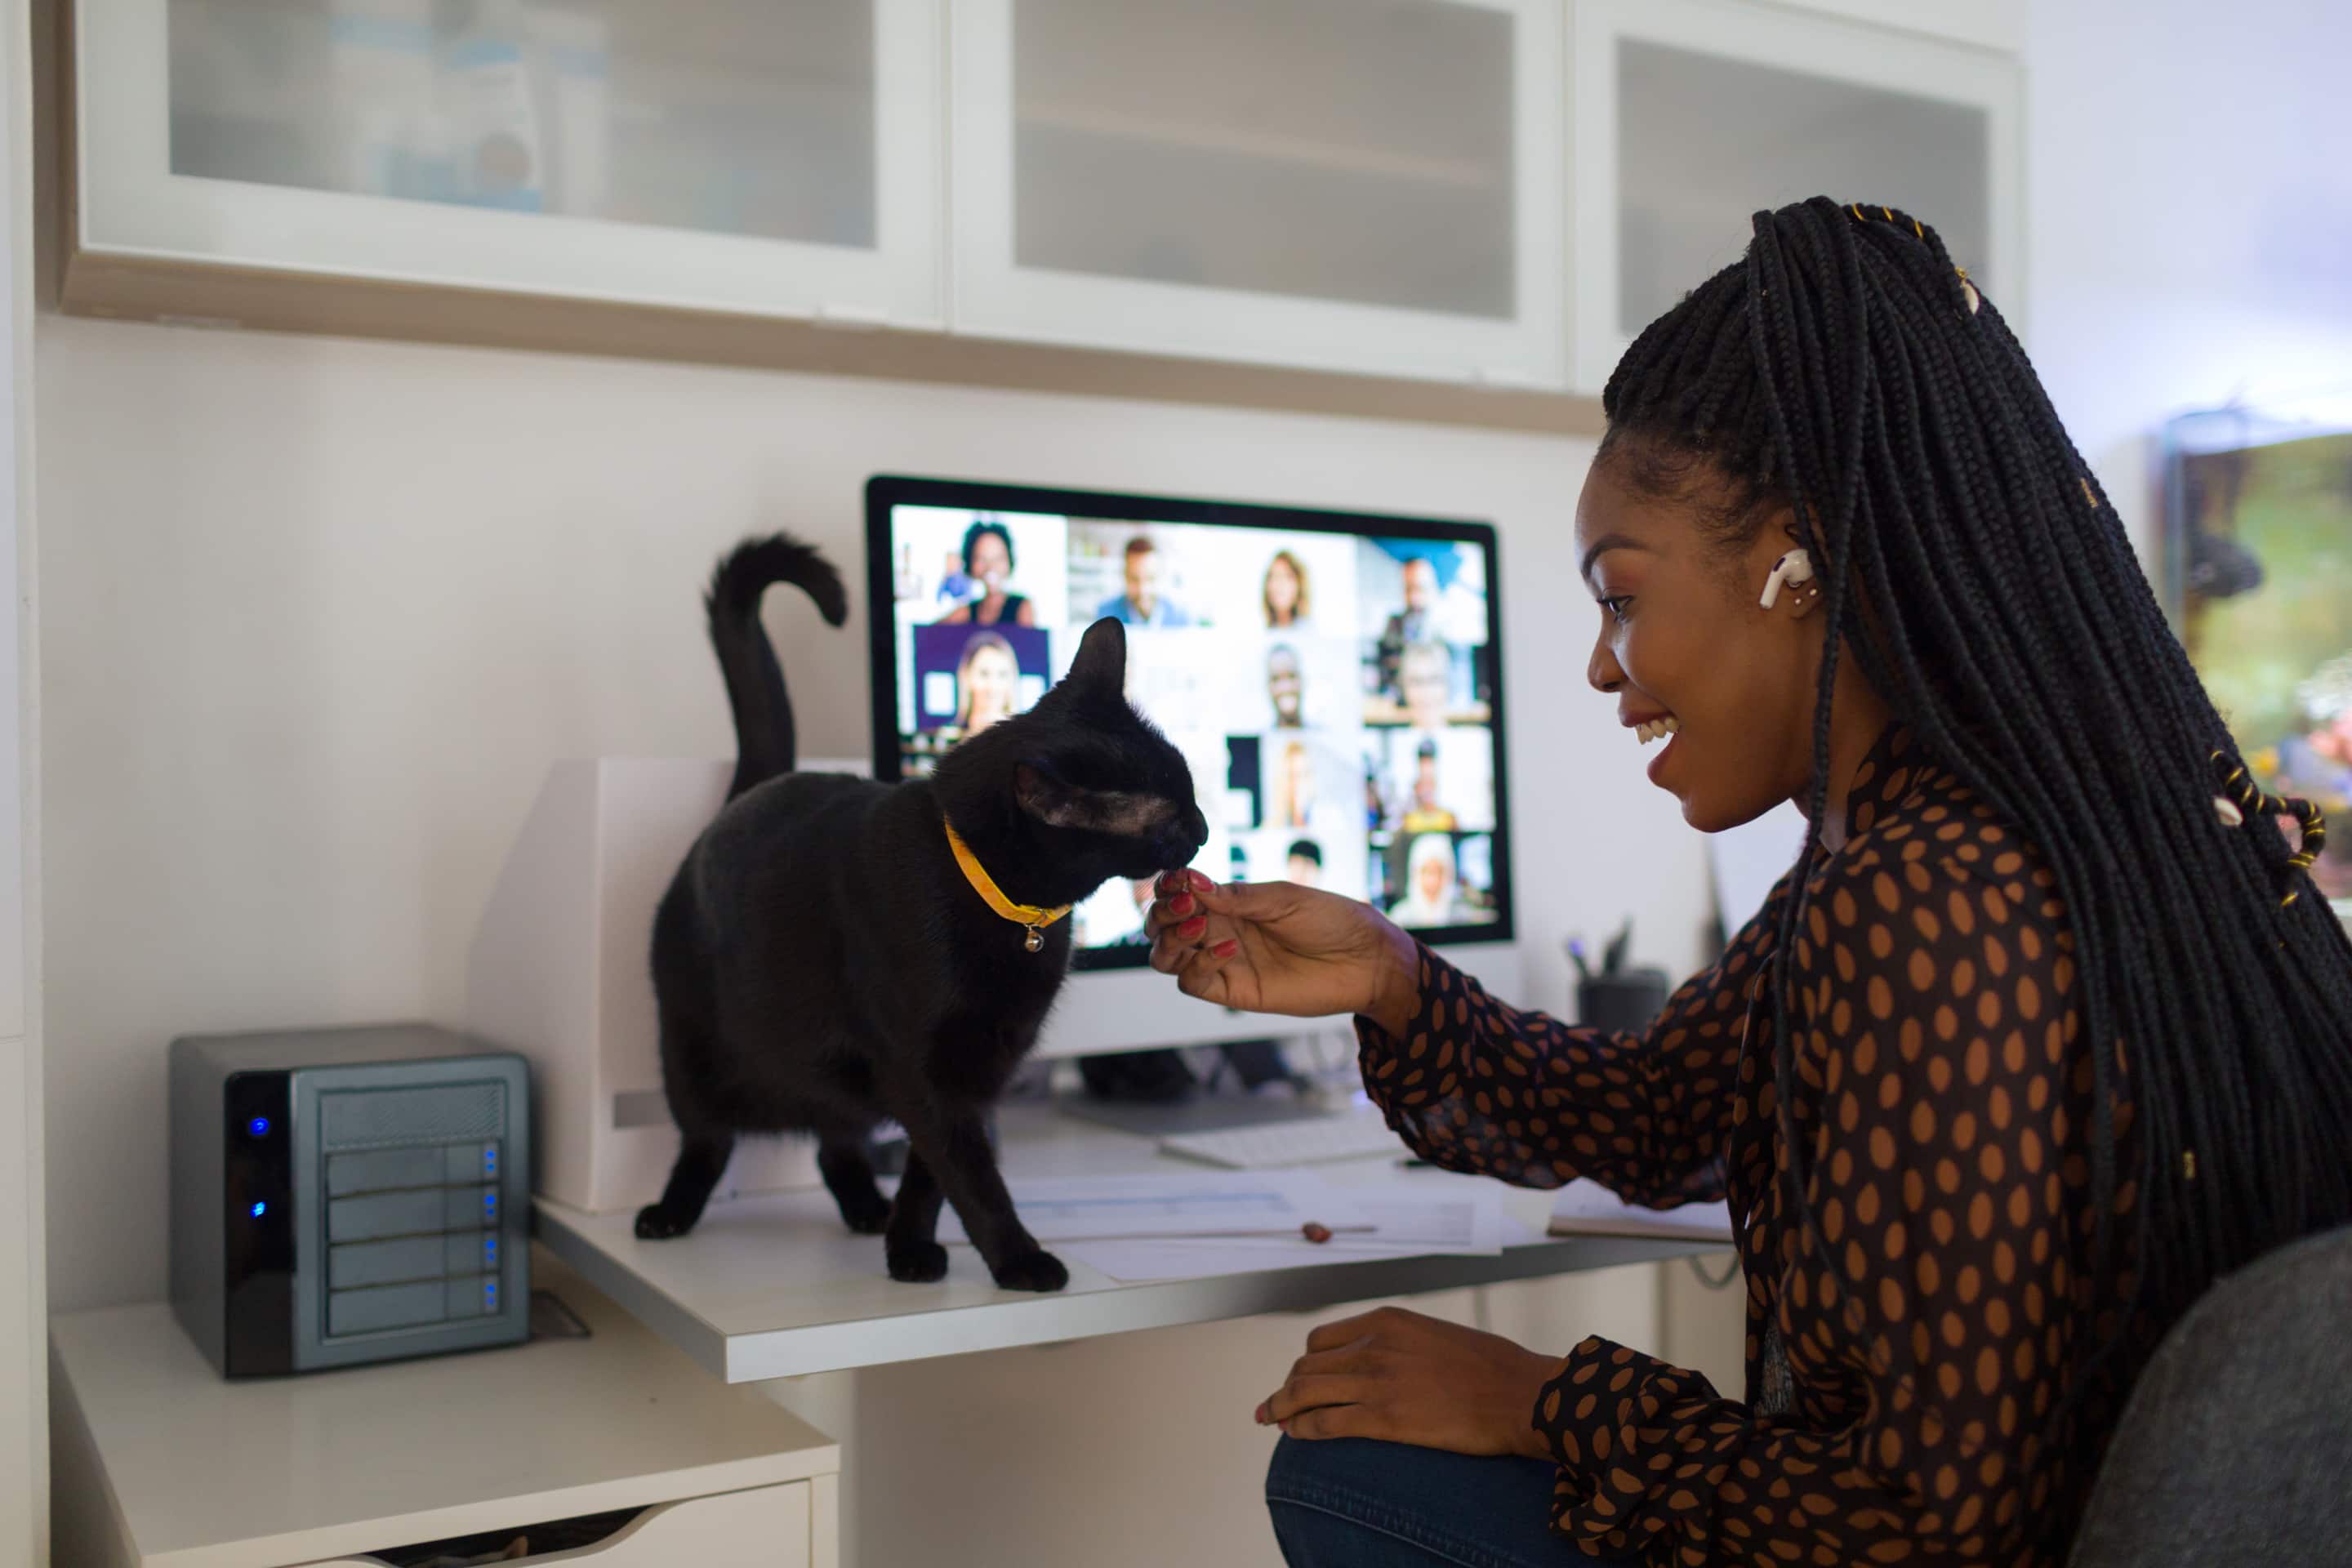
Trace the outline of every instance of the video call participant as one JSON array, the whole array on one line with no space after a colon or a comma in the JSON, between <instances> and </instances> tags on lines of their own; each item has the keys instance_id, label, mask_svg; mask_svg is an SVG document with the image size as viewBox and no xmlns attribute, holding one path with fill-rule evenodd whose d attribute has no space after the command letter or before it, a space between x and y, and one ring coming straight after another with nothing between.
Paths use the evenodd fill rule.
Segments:
<instances>
[{"instance_id":1,"label":"video call participant","mask_svg":"<svg viewBox=\"0 0 2352 1568\"><path fill-rule=\"evenodd\" d=\"M1019 677L1018 661L1011 643L996 633L977 632L964 644L956 670L958 709L953 727L956 739L967 740L1013 714Z\"/></svg>"},{"instance_id":2,"label":"video call participant","mask_svg":"<svg viewBox=\"0 0 2352 1568\"><path fill-rule=\"evenodd\" d=\"M1307 621L1312 608L1306 566L1295 553L1286 548L1274 554L1266 570L1262 589L1262 600L1267 628L1276 630L1297 628Z\"/></svg>"},{"instance_id":3,"label":"video call participant","mask_svg":"<svg viewBox=\"0 0 2352 1568\"><path fill-rule=\"evenodd\" d=\"M1462 923L1463 916L1456 894L1457 875L1451 838L1441 833L1429 833L1412 839L1407 851L1406 891L1389 910L1390 917L1402 926L1425 928Z\"/></svg>"},{"instance_id":4,"label":"video call participant","mask_svg":"<svg viewBox=\"0 0 2352 1568\"><path fill-rule=\"evenodd\" d=\"M1402 649L1398 673L1405 722L1417 731L1435 731L1446 725L1452 693L1452 655L1444 643L1414 642Z\"/></svg>"},{"instance_id":5,"label":"video call participant","mask_svg":"<svg viewBox=\"0 0 2352 1568\"><path fill-rule=\"evenodd\" d=\"M1267 690L1276 729L1303 729L1303 669L1297 651L1287 644L1276 644L1268 649L1266 664Z\"/></svg>"},{"instance_id":6,"label":"video call participant","mask_svg":"<svg viewBox=\"0 0 2352 1568\"><path fill-rule=\"evenodd\" d=\"M1410 802L1402 818L1401 828L1407 833L1451 833L1458 825L1456 815L1438 803L1437 754L1435 741L1424 738L1417 748L1415 770Z\"/></svg>"},{"instance_id":7,"label":"video call participant","mask_svg":"<svg viewBox=\"0 0 2352 1568\"><path fill-rule=\"evenodd\" d=\"M1401 663L1408 647L1427 642L1435 636L1435 609L1440 590L1434 563L1424 557L1415 557L1405 562L1402 571L1403 608L1390 616L1377 643L1377 659L1381 689L1402 700L1400 685Z\"/></svg>"},{"instance_id":8,"label":"video call participant","mask_svg":"<svg viewBox=\"0 0 2352 1568\"><path fill-rule=\"evenodd\" d=\"M1278 826L1303 828L1309 826L1316 801L1316 785L1312 756L1304 743L1291 741L1281 754L1277 800L1275 807Z\"/></svg>"},{"instance_id":9,"label":"video call participant","mask_svg":"<svg viewBox=\"0 0 2352 1568\"><path fill-rule=\"evenodd\" d=\"M1292 842L1286 852L1286 879L1297 885L1312 888L1320 886L1323 873L1323 853L1318 843L1311 838L1300 838Z\"/></svg>"},{"instance_id":10,"label":"video call participant","mask_svg":"<svg viewBox=\"0 0 2352 1568\"><path fill-rule=\"evenodd\" d=\"M1193 625L1192 616L1160 593L1165 567L1158 544L1148 535L1138 534L1128 541L1123 554L1124 593L1102 602L1096 616L1114 617L1129 626L1163 628L1184 627Z\"/></svg>"},{"instance_id":11,"label":"video call participant","mask_svg":"<svg viewBox=\"0 0 2352 1568\"><path fill-rule=\"evenodd\" d=\"M940 624L971 624L989 626L1008 622L1024 626L1034 625L1034 604L1008 588L1015 560L1010 532L1000 521L975 521L965 532L961 552L963 573L982 593L978 600L961 605L940 617Z\"/></svg>"}]
</instances>

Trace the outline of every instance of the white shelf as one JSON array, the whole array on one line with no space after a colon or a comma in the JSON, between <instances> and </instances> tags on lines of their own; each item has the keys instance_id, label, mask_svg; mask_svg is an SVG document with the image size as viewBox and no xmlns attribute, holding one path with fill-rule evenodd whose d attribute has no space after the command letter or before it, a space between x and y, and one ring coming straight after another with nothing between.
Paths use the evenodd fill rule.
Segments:
<instances>
[{"instance_id":1,"label":"white shelf","mask_svg":"<svg viewBox=\"0 0 2352 1568\"><path fill-rule=\"evenodd\" d=\"M1072 1279L1064 1291L1045 1295L996 1289L971 1247L950 1246L949 1278L932 1285L900 1284L886 1275L881 1238L847 1233L829 1194L822 1189L712 1205L689 1237L654 1243L635 1238L632 1213L591 1215L541 1199L535 1205L540 1240L715 1375L740 1383L1283 1311L1309 1310L1351 1301L1662 1259L1720 1247L1678 1241L1612 1238L1545 1238L1488 1257L1433 1257L1333 1264L1192 1280L1121 1284L1066 1258ZM1076 1121L1037 1106L1008 1107L1000 1119L1009 1179L1202 1171L1202 1166L1159 1155L1151 1141ZM1402 1173L1387 1158L1318 1167L1333 1182L1444 1184L1478 1180L1428 1169ZM1509 1189L1505 1209L1541 1237L1553 1194Z\"/></svg>"},{"instance_id":2,"label":"white shelf","mask_svg":"<svg viewBox=\"0 0 2352 1568\"><path fill-rule=\"evenodd\" d=\"M1279 138L1235 127L1136 115L1131 112L1074 103L1053 103L1019 110L1018 128L1072 132L1144 143L1171 150L1256 159L1316 170L1467 189L1490 190L1504 183L1508 169L1460 158L1423 155L1300 137Z\"/></svg>"},{"instance_id":3,"label":"white shelf","mask_svg":"<svg viewBox=\"0 0 2352 1568\"><path fill-rule=\"evenodd\" d=\"M59 1563L126 1560L152 1568L235 1568L313 1561L412 1542L832 1476L841 1468L835 1442L751 1391L724 1388L542 1251L534 1258L534 1288L551 1289L591 1327L592 1336L293 1377L230 1382L217 1376L163 1303L68 1313L51 1321L52 1379L62 1451Z\"/></svg>"}]
</instances>

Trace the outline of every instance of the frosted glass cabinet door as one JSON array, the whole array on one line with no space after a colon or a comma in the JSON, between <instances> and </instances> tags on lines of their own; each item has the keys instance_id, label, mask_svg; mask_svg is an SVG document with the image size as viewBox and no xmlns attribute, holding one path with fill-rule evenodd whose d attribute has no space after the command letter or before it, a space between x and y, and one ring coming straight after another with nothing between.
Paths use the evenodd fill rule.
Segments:
<instances>
[{"instance_id":1,"label":"frosted glass cabinet door","mask_svg":"<svg viewBox=\"0 0 2352 1568\"><path fill-rule=\"evenodd\" d=\"M77 0L81 247L98 252L741 312L942 324L940 0Z\"/></svg>"},{"instance_id":2,"label":"frosted glass cabinet door","mask_svg":"<svg viewBox=\"0 0 2352 1568\"><path fill-rule=\"evenodd\" d=\"M1555 386L1566 382L1564 236L1564 5L1556 0L952 0L954 328L992 336L1358 372Z\"/></svg>"},{"instance_id":3,"label":"frosted glass cabinet door","mask_svg":"<svg viewBox=\"0 0 2352 1568\"><path fill-rule=\"evenodd\" d=\"M1730 0L1579 0L1574 53L1577 384L1596 393L1641 328L1746 248L1752 213L1817 195L1901 206L1937 227L1954 257L2016 322L2021 320L2021 199L2018 169L2019 77L2013 61L1993 52Z\"/></svg>"}]
</instances>

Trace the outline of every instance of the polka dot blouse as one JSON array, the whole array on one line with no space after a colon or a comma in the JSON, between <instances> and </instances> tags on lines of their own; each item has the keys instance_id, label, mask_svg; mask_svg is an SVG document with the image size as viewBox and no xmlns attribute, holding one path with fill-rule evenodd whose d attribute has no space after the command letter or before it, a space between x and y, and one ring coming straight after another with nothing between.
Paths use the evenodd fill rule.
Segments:
<instances>
[{"instance_id":1,"label":"polka dot blouse","mask_svg":"<svg viewBox=\"0 0 2352 1568\"><path fill-rule=\"evenodd\" d=\"M1746 1268L1748 1402L1724 1398L1701 1376L1594 1336L1574 1348L1532 1414L1560 1468L1552 1520L1585 1552L1659 1563L2055 1563L2039 1542L2073 1468L2095 1464L2095 1451L2062 1452L2035 1435L2076 1365L2118 1325L2089 1288L2091 1065L2079 1042L2071 929L2037 854L1896 730L1880 740L1846 801L1847 845L1817 866L1790 974L1796 1049L1791 1111L1821 1240L1802 1249L1777 1174L1789 1157L1776 1114L1768 966L1790 879L1713 969L1685 985L1645 1035L1607 1035L1511 1009L1423 949L1420 1007L1401 1038L1359 1020L1364 1078L1394 1128L1434 1163L1542 1188L1590 1175L1630 1201L1658 1207L1728 1197ZM2104 1447L2112 1402L2088 1404L2075 1440Z\"/></svg>"}]
</instances>

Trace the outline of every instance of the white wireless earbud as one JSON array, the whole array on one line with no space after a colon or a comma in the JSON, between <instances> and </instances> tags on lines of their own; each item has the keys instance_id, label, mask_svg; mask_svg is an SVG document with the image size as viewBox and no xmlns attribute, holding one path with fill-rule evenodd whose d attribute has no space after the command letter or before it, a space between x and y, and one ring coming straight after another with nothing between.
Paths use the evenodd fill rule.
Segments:
<instances>
[{"instance_id":1,"label":"white wireless earbud","mask_svg":"<svg viewBox=\"0 0 2352 1568\"><path fill-rule=\"evenodd\" d=\"M1775 606L1784 584L1794 586L1811 583L1815 576L1808 551L1799 547L1782 555L1768 578L1759 603L1762 609L1770 610Z\"/></svg>"}]
</instances>

